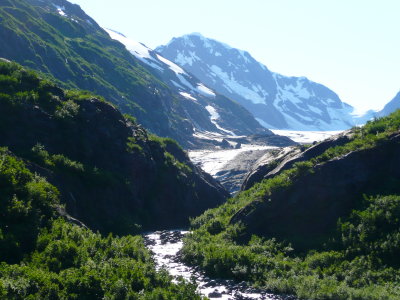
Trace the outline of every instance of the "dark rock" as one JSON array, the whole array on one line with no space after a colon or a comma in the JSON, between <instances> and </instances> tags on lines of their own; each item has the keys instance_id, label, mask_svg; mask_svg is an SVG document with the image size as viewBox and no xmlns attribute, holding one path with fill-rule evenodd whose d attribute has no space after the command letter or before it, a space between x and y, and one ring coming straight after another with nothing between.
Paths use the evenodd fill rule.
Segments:
<instances>
[{"instance_id":1,"label":"dark rock","mask_svg":"<svg viewBox=\"0 0 400 300\"><path fill-rule=\"evenodd\" d=\"M165 46L159 46L156 50L168 59L177 63L196 76L209 87L221 94L238 102L253 114L257 119L274 128L298 130L296 124L300 124L312 130L337 130L351 128L354 124L353 118L350 113L352 107L341 101L337 94L328 88L322 85L302 77L287 77L273 72L253 58L248 52L229 47L224 44L197 34L192 34L174 38ZM231 81L242 88L234 89L229 88ZM253 98L248 91L255 94ZM221 73L228 76L220 76Z\"/></svg>"},{"instance_id":2,"label":"dark rock","mask_svg":"<svg viewBox=\"0 0 400 300\"><path fill-rule=\"evenodd\" d=\"M220 147L223 149L228 149L232 148L232 147L229 142L225 139L223 139L220 144Z\"/></svg>"},{"instance_id":3,"label":"dark rock","mask_svg":"<svg viewBox=\"0 0 400 300\"><path fill-rule=\"evenodd\" d=\"M209 175L191 163L186 153L174 142L162 142L150 139L147 133L141 126L132 124L113 106L90 95L76 102L77 108L75 115L59 117L56 112L68 100L63 90L54 85L46 84L40 92L37 103L24 103L20 105L10 106L7 101L0 101L0 146L5 146L18 155L31 162L28 167L44 177L59 189L68 216L81 221L92 229L104 232L112 231L118 234L134 233L140 230L149 230L157 228L180 228L188 225L189 217L197 216L207 209L222 204L230 194ZM31 149L40 143L49 155L58 155L63 163L50 169ZM33 82L23 83L35 90L39 85L39 81L27 78ZM70 161L82 164L82 169L77 170L69 166ZM130 151L127 143L133 143L134 148Z\"/></svg>"},{"instance_id":4,"label":"dark rock","mask_svg":"<svg viewBox=\"0 0 400 300\"><path fill-rule=\"evenodd\" d=\"M234 159L228 162L222 167L220 171L215 174L215 178L230 192L233 194L237 193L239 191L245 177L248 173L251 168L258 160L261 157L266 153L270 152L275 150L266 149L268 150L256 150L244 151L235 156Z\"/></svg>"},{"instance_id":5,"label":"dark rock","mask_svg":"<svg viewBox=\"0 0 400 300\"><path fill-rule=\"evenodd\" d=\"M222 293L218 292L218 290L215 290L207 295L209 296L207 297L212 298L222 298Z\"/></svg>"},{"instance_id":6,"label":"dark rock","mask_svg":"<svg viewBox=\"0 0 400 300\"><path fill-rule=\"evenodd\" d=\"M235 149L240 149L242 145L239 141L235 146Z\"/></svg>"},{"instance_id":7,"label":"dark rock","mask_svg":"<svg viewBox=\"0 0 400 300\"><path fill-rule=\"evenodd\" d=\"M252 187L257 182L259 182L265 179L271 178L283 171L289 169L297 162L305 161L320 155L329 148L342 145L348 142L352 134L349 130L327 139L321 142L316 144L305 150L304 147L299 148L295 147L287 149L283 149L279 152L267 152L264 157L260 158L258 162L253 166L251 171L245 176L241 190L246 190Z\"/></svg>"},{"instance_id":8,"label":"dark rock","mask_svg":"<svg viewBox=\"0 0 400 300\"><path fill-rule=\"evenodd\" d=\"M265 197L246 206L235 214L231 219L231 223L242 222L247 229L246 236L253 234L269 237L274 237L289 241L298 249L307 249L311 247L319 247L324 236L333 231L339 217L347 214L363 200L363 194L396 193L400 192L400 155L400 135L396 134L373 148L352 152L342 157L336 158L315 167L312 173L308 173L296 179L290 187L283 190L279 190ZM321 153L315 149L310 148L311 152Z\"/></svg>"}]
</instances>

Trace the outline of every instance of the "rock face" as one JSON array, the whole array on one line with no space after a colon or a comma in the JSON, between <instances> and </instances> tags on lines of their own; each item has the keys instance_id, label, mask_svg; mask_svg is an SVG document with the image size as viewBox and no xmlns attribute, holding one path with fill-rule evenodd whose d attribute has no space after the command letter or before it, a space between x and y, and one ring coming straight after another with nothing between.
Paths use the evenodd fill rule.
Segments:
<instances>
[{"instance_id":1,"label":"rock face","mask_svg":"<svg viewBox=\"0 0 400 300\"><path fill-rule=\"evenodd\" d=\"M307 130L342 130L350 128L354 123L351 113L353 108L339 99L338 95L328 88L320 84L311 81L304 77L288 77L272 72L264 65L255 60L248 52L236 49L217 41L204 37L199 34L190 34L178 38L174 38L166 45L155 48L160 54L184 68L198 78L209 87L222 94L237 101L250 111L264 127L276 129Z\"/></svg>"},{"instance_id":2,"label":"rock face","mask_svg":"<svg viewBox=\"0 0 400 300\"><path fill-rule=\"evenodd\" d=\"M0 83L0 146L7 146L12 151L29 162L29 168L45 177L60 190L67 211L72 217L80 220L91 228L122 233L134 231L138 223L143 229L168 228L187 225L189 216L196 216L206 209L222 203L228 195L224 188L209 175L192 164L184 151L172 139L162 139L149 134L141 127L126 118L113 106L86 93L66 92L53 84L41 80L33 73L27 72L14 64L0 63L1 81L5 78L18 78L13 85Z\"/></svg>"},{"instance_id":3,"label":"rock face","mask_svg":"<svg viewBox=\"0 0 400 300\"><path fill-rule=\"evenodd\" d=\"M342 157L336 158L314 168L312 172L299 177L289 188L277 191L244 207L230 221L234 223L241 222L246 226L246 235L259 234L263 236L272 236L290 241L299 249L317 247L324 235L332 231L339 217L347 214L359 204L363 194L390 193L399 192L400 186L398 186L396 191L389 190L388 183L393 190L393 182L400 181L400 158L398 154L400 150L400 133L396 133L374 148L352 152Z\"/></svg>"},{"instance_id":4,"label":"rock face","mask_svg":"<svg viewBox=\"0 0 400 300\"><path fill-rule=\"evenodd\" d=\"M269 152L259 159L252 167L250 171L245 178L241 190L246 190L252 187L256 183L274 176L285 170L290 169L294 164L294 163L308 160L321 154L329 148L342 145L348 142L351 135L351 131L347 131L327 139L307 149L305 149L299 146L297 147L284 148L279 151Z\"/></svg>"},{"instance_id":5,"label":"rock face","mask_svg":"<svg viewBox=\"0 0 400 300\"><path fill-rule=\"evenodd\" d=\"M0 56L47 74L59 80L63 87L84 89L102 96L114 104L123 112L134 116L143 127L160 136L173 138L186 148L197 148L203 146L203 142L197 135L202 132L233 135L268 134L273 136L272 132L261 126L247 110L237 103L210 89L198 79L170 61L140 43L131 40L119 33L102 28L78 6L65 0L5 0L0 7Z\"/></svg>"},{"instance_id":6,"label":"rock face","mask_svg":"<svg viewBox=\"0 0 400 300\"><path fill-rule=\"evenodd\" d=\"M267 149L269 150L250 150L241 152L230 161L225 164L214 176L229 192L233 194L237 193L240 189L242 185L244 179L253 165L254 165L261 156L267 155L266 153L274 152L278 150Z\"/></svg>"}]
</instances>

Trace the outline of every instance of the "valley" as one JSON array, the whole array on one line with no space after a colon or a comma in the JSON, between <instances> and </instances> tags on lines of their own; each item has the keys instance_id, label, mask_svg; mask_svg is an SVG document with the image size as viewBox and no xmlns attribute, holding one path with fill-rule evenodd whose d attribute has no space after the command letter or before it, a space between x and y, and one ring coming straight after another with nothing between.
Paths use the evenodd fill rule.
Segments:
<instances>
[{"instance_id":1,"label":"valley","mask_svg":"<svg viewBox=\"0 0 400 300\"><path fill-rule=\"evenodd\" d=\"M239 191L246 175L251 171L252 167L256 165L258 160L262 158L266 153L270 153L272 156L282 150L282 147L274 146L268 146L261 143L257 145L255 140L249 140L244 137L226 136L214 136L209 134L204 136L210 139L214 138L219 144L223 140L229 141L230 149L223 149L219 148L196 150L192 150L188 151L189 157L194 164L200 166L203 170L211 175L223 185L229 192L234 194ZM272 130L275 134L288 137L299 145L317 143L342 131L304 131ZM247 142L247 144L240 144L240 149L234 149L241 139L242 142ZM286 147L295 147L294 144L290 145Z\"/></svg>"},{"instance_id":2,"label":"valley","mask_svg":"<svg viewBox=\"0 0 400 300\"><path fill-rule=\"evenodd\" d=\"M329 87L302 76L287 76L272 71L248 52L196 33L172 38L170 42L152 49L118 31L101 26L78 5L66 0L2 0L0 4L0 182L0 299L60 299L155 300L220 299L231 300L358 299L400 299L400 109L400 92L380 111L370 110L360 116Z\"/></svg>"}]
</instances>

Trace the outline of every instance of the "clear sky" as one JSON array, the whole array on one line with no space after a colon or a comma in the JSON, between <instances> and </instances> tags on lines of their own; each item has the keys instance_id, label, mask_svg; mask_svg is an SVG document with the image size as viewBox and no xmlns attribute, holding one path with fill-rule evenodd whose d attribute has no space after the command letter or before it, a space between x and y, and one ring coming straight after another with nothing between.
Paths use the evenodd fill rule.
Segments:
<instances>
[{"instance_id":1,"label":"clear sky","mask_svg":"<svg viewBox=\"0 0 400 300\"><path fill-rule=\"evenodd\" d=\"M152 48L168 42L171 38L198 31L205 36L221 41L233 47L248 51L255 58L264 64L272 71L289 76L305 76L330 88L338 94L342 100L352 105L360 111L371 109L378 109L393 98L400 89L400 0L204 0L70 0L79 5L102 26L116 30L135 40L143 43Z\"/></svg>"}]
</instances>

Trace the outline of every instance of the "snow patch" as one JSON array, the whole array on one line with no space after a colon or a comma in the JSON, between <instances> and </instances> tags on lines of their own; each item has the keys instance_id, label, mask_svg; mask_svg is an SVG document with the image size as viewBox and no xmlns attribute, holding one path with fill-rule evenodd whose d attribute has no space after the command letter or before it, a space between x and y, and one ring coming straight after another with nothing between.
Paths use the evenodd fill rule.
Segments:
<instances>
[{"instance_id":1,"label":"snow patch","mask_svg":"<svg viewBox=\"0 0 400 300\"><path fill-rule=\"evenodd\" d=\"M220 116L218 112L217 112L215 108L209 105L208 105L205 107L208 112L209 112L211 121L214 121L220 118Z\"/></svg>"},{"instance_id":2,"label":"snow patch","mask_svg":"<svg viewBox=\"0 0 400 300\"><path fill-rule=\"evenodd\" d=\"M265 104L266 98L261 96L260 96L258 92L260 92L265 96L269 94L263 90L262 89L257 92L249 88L244 86L236 81L233 76L231 76L225 72L219 67L213 64L210 68L213 73L220 79L223 81L225 86L229 87L230 90L235 92L236 93L249 100L255 104Z\"/></svg>"},{"instance_id":3,"label":"snow patch","mask_svg":"<svg viewBox=\"0 0 400 300\"><path fill-rule=\"evenodd\" d=\"M190 100L198 101L197 100L197 99L193 97L193 96L188 93L184 92L179 92L179 94L180 94L184 97Z\"/></svg>"},{"instance_id":4,"label":"snow patch","mask_svg":"<svg viewBox=\"0 0 400 300\"><path fill-rule=\"evenodd\" d=\"M178 74L186 74L183 69L179 67L179 66L172 62L157 54L157 58L164 63L173 71Z\"/></svg>"},{"instance_id":5,"label":"snow patch","mask_svg":"<svg viewBox=\"0 0 400 300\"><path fill-rule=\"evenodd\" d=\"M236 134L231 131L225 129L220 126L217 122L218 119L220 119L220 115L219 114L216 110L215 108L210 105L208 105L205 107L207 111L208 111L210 115L210 119L213 124L220 130L225 132L232 136L236 136Z\"/></svg>"},{"instance_id":6,"label":"snow patch","mask_svg":"<svg viewBox=\"0 0 400 300\"><path fill-rule=\"evenodd\" d=\"M128 51L141 61L150 66L161 71L165 70L160 66L160 62L153 58L150 53L151 49L140 43L130 39L126 37L122 34L112 30L108 29L104 29L109 35L111 38L118 41L124 45Z\"/></svg>"},{"instance_id":7,"label":"snow patch","mask_svg":"<svg viewBox=\"0 0 400 300\"><path fill-rule=\"evenodd\" d=\"M66 16L68 15L63 11L65 10L65 6L60 6L53 4L56 8L58 12L60 15L65 17Z\"/></svg>"},{"instance_id":8,"label":"snow patch","mask_svg":"<svg viewBox=\"0 0 400 300\"><path fill-rule=\"evenodd\" d=\"M197 85L197 88L196 88L199 93L205 96L210 97L215 97L216 95L213 91L205 86L201 83Z\"/></svg>"}]
</instances>

